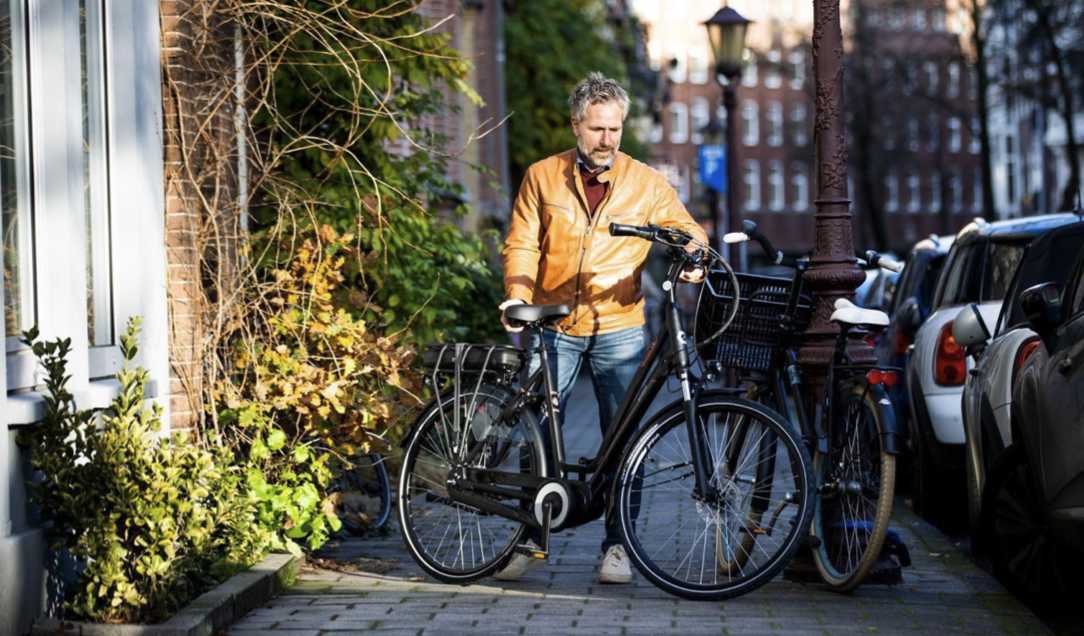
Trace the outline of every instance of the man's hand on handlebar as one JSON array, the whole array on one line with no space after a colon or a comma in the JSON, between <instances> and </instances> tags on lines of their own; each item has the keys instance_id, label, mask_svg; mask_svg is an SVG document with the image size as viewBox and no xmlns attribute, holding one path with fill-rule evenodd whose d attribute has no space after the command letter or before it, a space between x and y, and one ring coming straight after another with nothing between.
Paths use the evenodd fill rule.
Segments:
<instances>
[{"instance_id":1,"label":"man's hand on handlebar","mask_svg":"<svg viewBox=\"0 0 1084 636\"><path fill-rule=\"evenodd\" d=\"M511 299L505 301L499 305L499 309L502 311L501 320L503 326L508 333L517 333L523 331L523 325L517 326L510 323L510 322L503 312L507 307L518 304L524 304L524 301L519 299Z\"/></svg>"}]
</instances>

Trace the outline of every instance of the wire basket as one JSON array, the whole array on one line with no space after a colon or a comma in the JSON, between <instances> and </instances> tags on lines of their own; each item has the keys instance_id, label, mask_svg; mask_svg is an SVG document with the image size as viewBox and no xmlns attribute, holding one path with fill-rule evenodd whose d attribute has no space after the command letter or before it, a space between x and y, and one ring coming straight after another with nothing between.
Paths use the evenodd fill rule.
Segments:
<instances>
[{"instance_id":1,"label":"wire basket","mask_svg":"<svg viewBox=\"0 0 1084 636\"><path fill-rule=\"evenodd\" d=\"M739 305L734 320L725 332L709 344L701 354L705 359L717 361L725 366L745 371L768 371L772 362L772 351L784 329L784 321L792 280L784 278L738 273L739 293ZM706 340L721 327L730 310L733 294L731 280L725 271L713 270L709 274L698 306L695 325L695 334L698 342ZM812 319L812 298L801 293L795 311L794 322L798 331L803 331Z\"/></svg>"}]
</instances>

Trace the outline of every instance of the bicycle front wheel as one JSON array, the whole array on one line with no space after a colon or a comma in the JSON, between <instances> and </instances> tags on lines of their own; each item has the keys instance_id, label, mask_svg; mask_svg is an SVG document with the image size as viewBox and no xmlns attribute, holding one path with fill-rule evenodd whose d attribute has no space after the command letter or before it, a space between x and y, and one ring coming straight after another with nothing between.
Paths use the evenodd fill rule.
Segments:
<instances>
[{"instance_id":1,"label":"bicycle front wheel","mask_svg":"<svg viewBox=\"0 0 1084 636\"><path fill-rule=\"evenodd\" d=\"M674 403L642 429L626 452L614 487L619 510L619 527L633 563L646 578L669 593L694 600L722 600L750 592L768 582L788 564L807 533L812 512L812 463L804 446L779 414L751 401L719 394L704 394L698 405L699 441L706 463L708 482L705 494L696 492L692 445L681 402Z\"/></svg>"},{"instance_id":2,"label":"bicycle front wheel","mask_svg":"<svg viewBox=\"0 0 1084 636\"><path fill-rule=\"evenodd\" d=\"M524 410L502 421L501 416L515 394L503 386L483 385L478 392L461 395L458 399L435 400L423 413L416 424L406 447L398 490L399 520L406 546L417 563L430 575L444 582L464 583L493 574L510 556L525 529L519 522L453 500L449 493L450 483L455 479L453 471L477 468L544 476L542 443L534 417ZM501 501L494 495L494 501L503 505L520 507L521 502L509 499Z\"/></svg>"},{"instance_id":3,"label":"bicycle front wheel","mask_svg":"<svg viewBox=\"0 0 1084 636\"><path fill-rule=\"evenodd\" d=\"M882 390L862 379L845 383L836 389L835 420L828 427L827 453L815 453L818 484L812 534L820 540L813 558L823 579L834 591L846 592L857 588L872 569L882 550L891 512L896 470L895 456L886 452L882 441L890 414L886 412L887 399Z\"/></svg>"}]
</instances>

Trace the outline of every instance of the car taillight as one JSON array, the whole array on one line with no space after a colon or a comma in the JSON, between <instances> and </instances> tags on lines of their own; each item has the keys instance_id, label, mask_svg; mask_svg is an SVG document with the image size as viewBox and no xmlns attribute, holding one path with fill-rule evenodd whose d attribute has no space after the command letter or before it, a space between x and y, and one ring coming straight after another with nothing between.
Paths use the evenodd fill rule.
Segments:
<instances>
[{"instance_id":1,"label":"car taillight","mask_svg":"<svg viewBox=\"0 0 1084 636\"><path fill-rule=\"evenodd\" d=\"M894 345L895 353L898 355L902 355L906 354L908 349L912 343L911 338L898 329L897 328Z\"/></svg>"},{"instance_id":2,"label":"car taillight","mask_svg":"<svg viewBox=\"0 0 1084 636\"><path fill-rule=\"evenodd\" d=\"M1036 350L1040 342L1039 340L1031 340L1023 345L1019 350L1013 368L1013 382L1015 382L1017 375L1024 364Z\"/></svg>"},{"instance_id":3,"label":"car taillight","mask_svg":"<svg viewBox=\"0 0 1084 636\"><path fill-rule=\"evenodd\" d=\"M966 351L957 344L952 335L953 322L949 321L940 331L936 347L934 363L935 380L938 384L950 386L960 385L964 383L966 376Z\"/></svg>"}]
</instances>

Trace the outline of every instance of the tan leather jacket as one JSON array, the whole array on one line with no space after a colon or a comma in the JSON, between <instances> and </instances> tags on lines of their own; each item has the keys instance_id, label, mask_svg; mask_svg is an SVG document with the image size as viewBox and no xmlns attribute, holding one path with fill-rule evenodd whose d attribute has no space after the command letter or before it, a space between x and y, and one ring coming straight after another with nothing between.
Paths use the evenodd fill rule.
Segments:
<instances>
[{"instance_id":1,"label":"tan leather jacket","mask_svg":"<svg viewBox=\"0 0 1084 636\"><path fill-rule=\"evenodd\" d=\"M706 233L689 215L662 173L618 151L611 168L599 177L611 183L593 218L589 216L584 189L576 159L575 148L532 165L527 171L513 209L510 230L503 253L505 297L535 304L568 303L574 313L558 323L557 328L568 335L590 336L644 325L641 276L651 243L636 237L611 237L607 229L611 222L634 225L656 224L684 229L706 243Z\"/></svg>"}]
</instances>

